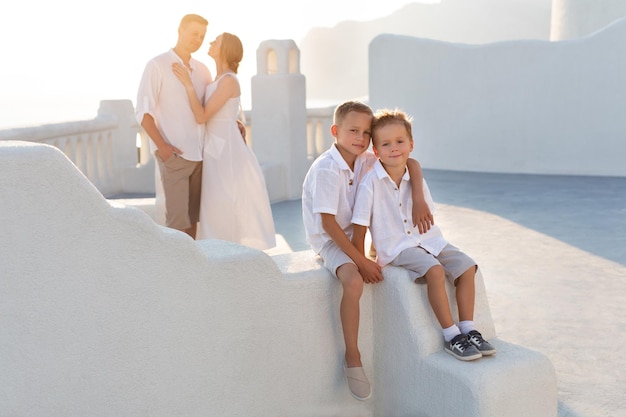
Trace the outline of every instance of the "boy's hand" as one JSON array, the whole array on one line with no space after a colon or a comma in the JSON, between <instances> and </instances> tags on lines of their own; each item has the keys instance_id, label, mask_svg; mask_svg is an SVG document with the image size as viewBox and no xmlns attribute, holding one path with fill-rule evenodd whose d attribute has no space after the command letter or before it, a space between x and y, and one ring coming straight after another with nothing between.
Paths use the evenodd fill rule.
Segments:
<instances>
[{"instance_id":1,"label":"boy's hand","mask_svg":"<svg viewBox=\"0 0 626 417\"><path fill-rule=\"evenodd\" d=\"M413 226L418 227L419 233L422 234L427 232L434 223L434 219L432 214L428 205L423 198L421 201L413 204L412 211L412 216Z\"/></svg>"},{"instance_id":2,"label":"boy's hand","mask_svg":"<svg viewBox=\"0 0 626 417\"><path fill-rule=\"evenodd\" d=\"M377 283L382 281L383 277L381 267L375 262L366 258L358 266L359 271L365 283Z\"/></svg>"}]
</instances>

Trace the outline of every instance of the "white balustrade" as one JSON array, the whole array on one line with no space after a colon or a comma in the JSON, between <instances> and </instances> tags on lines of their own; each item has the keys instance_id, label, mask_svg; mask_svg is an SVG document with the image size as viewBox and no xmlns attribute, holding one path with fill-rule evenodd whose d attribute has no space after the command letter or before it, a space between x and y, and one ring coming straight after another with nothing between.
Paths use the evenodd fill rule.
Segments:
<instances>
[{"instance_id":1,"label":"white balustrade","mask_svg":"<svg viewBox=\"0 0 626 417\"><path fill-rule=\"evenodd\" d=\"M307 110L307 158L311 161L315 160L318 156L329 148L334 141L334 139L330 131L333 121L333 116L335 107L314 108Z\"/></svg>"},{"instance_id":2,"label":"white balustrade","mask_svg":"<svg viewBox=\"0 0 626 417\"><path fill-rule=\"evenodd\" d=\"M41 143L58 147L104 195L109 191L113 191L111 185L115 175L112 158L113 138L113 132L117 127L117 122L114 118L105 116L89 120L11 129L0 131L0 140L17 140Z\"/></svg>"},{"instance_id":3,"label":"white balustrade","mask_svg":"<svg viewBox=\"0 0 626 417\"><path fill-rule=\"evenodd\" d=\"M151 194L155 192L154 183L154 163L150 150L150 140L148 136L134 120L134 110L129 100L108 100L102 102L96 119L0 130L0 140L15 140L41 143L58 147L104 196L126 193ZM334 107L307 109L306 151L306 161L281 161L281 164L300 166L310 163L334 142L329 128L332 124ZM253 147L253 136L252 115L250 110L244 112L246 120L246 139L249 145ZM268 181L267 185L270 190L277 185Z\"/></svg>"}]
</instances>

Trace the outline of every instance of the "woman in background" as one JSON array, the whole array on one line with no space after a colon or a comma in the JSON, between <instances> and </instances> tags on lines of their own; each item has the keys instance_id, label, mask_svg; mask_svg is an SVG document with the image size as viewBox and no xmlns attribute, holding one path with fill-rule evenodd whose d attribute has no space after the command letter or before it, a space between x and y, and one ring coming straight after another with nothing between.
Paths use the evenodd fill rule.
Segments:
<instances>
[{"instance_id":1,"label":"woman in background","mask_svg":"<svg viewBox=\"0 0 626 417\"><path fill-rule=\"evenodd\" d=\"M236 73L243 54L243 47L238 37L229 33L222 33L211 43L208 54L216 63L216 78L206 87L204 107L199 100L191 82L189 71L186 67L177 63L173 64L173 71L185 87L191 108L198 123L206 123L206 131L204 141L201 203L197 239L219 239L233 242L259 249L268 249L275 246L275 230L266 186L262 171L255 156L242 137L238 124L238 117L241 110L240 99L241 89Z\"/></svg>"}]
</instances>

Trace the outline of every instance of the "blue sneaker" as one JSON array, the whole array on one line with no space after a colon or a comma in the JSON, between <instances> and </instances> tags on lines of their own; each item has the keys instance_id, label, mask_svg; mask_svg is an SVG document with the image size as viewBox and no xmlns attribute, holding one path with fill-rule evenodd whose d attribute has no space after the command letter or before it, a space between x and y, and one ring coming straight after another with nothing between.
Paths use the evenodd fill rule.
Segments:
<instances>
[{"instance_id":1,"label":"blue sneaker","mask_svg":"<svg viewBox=\"0 0 626 417\"><path fill-rule=\"evenodd\" d=\"M456 335L450 342L444 342L444 348L446 352L452 355L458 359L464 361L469 361L481 358L483 356L480 352L469 340L467 335L463 334Z\"/></svg>"},{"instance_id":2,"label":"blue sneaker","mask_svg":"<svg viewBox=\"0 0 626 417\"><path fill-rule=\"evenodd\" d=\"M479 351L483 355L487 356L495 354L496 350L488 341L484 340L480 332L475 330L471 330L467 335L468 338L471 344L475 346Z\"/></svg>"}]
</instances>

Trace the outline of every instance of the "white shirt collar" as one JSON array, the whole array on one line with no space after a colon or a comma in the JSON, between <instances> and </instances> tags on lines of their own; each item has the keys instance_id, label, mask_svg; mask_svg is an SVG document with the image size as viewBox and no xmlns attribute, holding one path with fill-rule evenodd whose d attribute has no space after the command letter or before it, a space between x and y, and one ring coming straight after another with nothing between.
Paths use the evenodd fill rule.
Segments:
<instances>
[{"instance_id":1,"label":"white shirt collar","mask_svg":"<svg viewBox=\"0 0 626 417\"><path fill-rule=\"evenodd\" d=\"M169 51L170 55L171 55L182 65L184 65L184 63L182 59L174 50L174 48L171 48ZM193 71L194 69L195 71L197 63L195 59L194 59L192 55L190 58L189 64Z\"/></svg>"},{"instance_id":2,"label":"white shirt collar","mask_svg":"<svg viewBox=\"0 0 626 417\"><path fill-rule=\"evenodd\" d=\"M381 160L377 160L374 165L373 168L378 178L382 180L383 178L387 177L390 181L394 182L392 178L389 175L380 161ZM402 178L403 181L408 181L410 180L410 176L408 170L408 168L405 168L405 172Z\"/></svg>"},{"instance_id":3,"label":"white shirt collar","mask_svg":"<svg viewBox=\"0 0 626 417\"><path fill-rule=\"evenodd\" d=\"M334 142L330 149L330 154L335 162L339 165L340 169L344 170L348 170L352 171L343 157L339 151L335 143Z\"/></svg>"}]
</instances>

